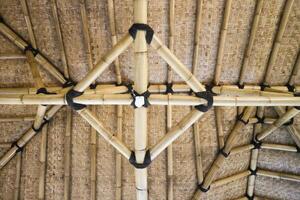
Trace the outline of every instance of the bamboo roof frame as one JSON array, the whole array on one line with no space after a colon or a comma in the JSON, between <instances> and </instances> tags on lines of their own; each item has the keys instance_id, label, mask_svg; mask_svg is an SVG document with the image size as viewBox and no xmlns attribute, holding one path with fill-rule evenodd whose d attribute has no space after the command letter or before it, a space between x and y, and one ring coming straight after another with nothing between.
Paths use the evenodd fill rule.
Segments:
<instances>
[{"instance_id":1,"label":"bamboo roof frame","mask_svg":"<svg viewBox=\"0 0 300 200\"><path fill-rule=\"evenodd\" d=\"M66 58L55 4L56 0L53 0L53 12L56 23L57 32L61 44L64 67L64 73L60 73L41 53L33 51L37 48L27 7L26 0L22 0L22 6L29 32L31 44L27 43L2 21L0 23L0 32L25 52L27 56L15 55L3 56L4 59L27 59L31 67L33 76L36 84L35 88L0 89L0 104L16 104L38 105L37 115L33 123L33 128L29 129L0 160L0 169L5 166L15 154L18 158L16 182L16 190L15 199L19 199L19 190L21 163L19 149L24 147L36 133L35 129L42 128L42 142L41 146L43 151L40 155L41 169L39 199L44 199L43 189L45 162L45 149L47 134L46 129L47 123L63 105L68 105L64 96L71 90L85 93L74 99L75 103L91 105L118 105L118 133L116 137L104 127L91 110L84 108L77 111L98 133L119 151L115 159L119 162L116 168L118 176L116 187L120 189L116 193L117 199L121 199L121 167L120 154L130 161L133 152L121 141L122 113L122 105L129 105L133 99L130 95L124 94L124 86L99 86L93 89L88 88L103 71L114 61L118 84L122 83L119 65L118 56L133 43L135 51L136 77L134 88L137 92L142 93L149 90L147 78L147 43L144 31L138 30L134 39L129 33L117 42L113 9L114 4L113 0L108 0L110 7L110 20L112 39L114 47L91 70L85 78L75 85L69 85L65 88L59 87L51 88L46 90L58 92L55 94L36 94L39 88L45 88L37 69L37 62L64 84L70 84ZM212 87L212 92L216 93L213 106L247 106L242 113L226 142L223 141L222 129L220 121L221 117L217 117L217 121L220 153L204 178L201 165L201 156L197 149L200 144L196 144L196 158L200 158L197 162L198 184L200 188L195 194L194 199L199 199L201 192L206 192L211 186L216 187L244 177L249 177L248 184L247 196L239 199L254 197L254 183L256 175L300 182L300 175L295 175L269 171L257 168L257 155L260 148L286 151L291 152L299 152L299 146L300 136L297 130L292 125L286 126L297 145L296 147L287 145L263 143L262 140L291 119L299 113L300 97L294 95L300 88L296 86L293 94L286 86L269 87L262 91L260 86L244 86L241 90L242 78L238 86L229 86L219 85L219 78L221 71L221 62L226 36L227 24L230 13L231 1L227 1L224 20L222 27L215 80L218 86ZM189 95L181 97L169 94L165 95L161 94L167 91L167 85L161 86L153 86L153 92L159 93L149 98L151 105L167 105L169 119L167 124L168 132L159 142L150 148L147 145L147 109L142 107L135 109L136 120L135 125L135 152L136 164L142 164L149 150L151 161L155 159L161 152L168 148L168 166L172 166L172 157L171 144L175 140L197 121L205 112L194 109L188 114L174 127L170 122L172 110L171 105L205 105L207 100ZM187 85L178 85L178 92L187 92L191 89L195 93L206 91L205 86L200 83L193 74L196 69L196 62L199 52L198 42L201 17L201 8L202 0L198 0L198 5L194 52L193 68L192 73L181 63L171 51L173 44L173 28L171 28L169 41L170 49L164 45L160 39L154 34L150 44L178 75L185 81ZM229 155L238 153L252 150L252 155L249 170L215 181L214 177L224 161ZM282 107L274 107L280 118L266 120L271 126L261 131L261 125L257 123L263 116L264 109L259 107L257 111L259 119L252 116L256 106L295 106L285 112ZM248 123L256 123L254 143L234 148L236 142L236 134ZM141 170L138 166L135 170L136 178L136 187L137 199L143 200L148 199L147 174L147 166ZM293 0L288 0L285 9L277 38L275 42L267 71L271 68L279 48L280 38L284 31ZM134 19L135 23L147 24L147 0L134 0ZM67 140L65 144L70 150L71 116L72 109L68 109L68 118L66 136ZM170 0L171 4L170 13L170 27L174 26L174 0ZM289 83L294 83L294 77L299 72L299 55ZM262 0L259 3L253 24L255 28L261 9ZM32 121L32 118L21 117L13 117L5 120L22 121ZM66 169L70 168L70 154L66 154L65 163ZM172 183L168 187L168 199L173 199ZM251 50L253 41L251 32L246 58ZM172 182L173 171L168 169L169 181ZM169 69L168 78L168 84L172 83L171 72ZM199 140L197 136L197 126L194 126L195 140ZM91 146L96 145L94 137L91 138ZM45 104L52 106L47 112ZM90 66L94 66L91 58L89 56ZM66 177L70 176L68 170L64 172ZM95 171L95 161L91 171ZM95 200L96 191L94 187L93 191ZM89 47L86 54L91 55ZM95 187L96 180L91 179ZM67 188L70 183L64 183ZM221 112L217 108L216 114ZM68 194L64 199L69 199ZM89 46L89 38L86 42ZM33 46L33 49L26 49Z\"/></svg>"}]
</instances>

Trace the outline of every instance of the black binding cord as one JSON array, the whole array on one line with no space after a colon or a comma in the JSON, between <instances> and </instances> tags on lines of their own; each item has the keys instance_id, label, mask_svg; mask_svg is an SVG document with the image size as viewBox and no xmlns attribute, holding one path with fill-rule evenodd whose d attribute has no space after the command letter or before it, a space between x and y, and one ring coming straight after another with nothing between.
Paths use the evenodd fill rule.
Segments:
<instances>
[{"instance_id":1,"label":"black binding cord","mask_svg":"<svg viewBox=\"0 0 300 200\"><path fill-rule=\"evenodd\" d=\"M135 167L135 168L139 169L143 169L148 167L151 163L151 159L150 150L147 150L145 155L143 163L137 163L135 153L136 152L132 151L129 159L129 163Z\"/></svg>"},{"instance_id":2,"label":"black binding cord","mask_svg":"<svg viewBox=\"0 0 300 200\"><path fill-rule=\"evenodd\" d=\"M174 94L173 87L173 83L167 83L166 86L166 92L164 93L169 94Z\"/></svg>"},{"instance_id":3,"label":"black binding cord","mask_svg":"<svg viewBox=\"0 0 300 200\"><path fill-rule=\"evenodd\" d=\"M65 96L66 102L67 100L67 105L68 105L73 109L77 111L80 110L84 109L86 106L87 105L76 103L74 102L74 98L81 96L84 92L80 92L73 89L72 89L68 91Z\"/></svg>"},{"instance_id":4,"label":"black binding cord","mask_svg":"<svg viewBox=\"0 0 300 200\"><path fill-rule=\"evenodd\" d=\"M283 124L283 126L288 126L293 125L294 121L294 118L291 118L291 119Z\"/></svg>"},{"instance_id":5,"label":"black binding cord","mask_svg":"<svg viewBox=\"0 0 300 200\"><path fill-rule=\"evenodd\" d=\"M261 149L262 142L258 140L256 136L255 137L252 141L251 143L254 145L254 149Z\"/></svg>"},{"instance_id":6,"label":"black binding cord","mask_svg":"<svg viewBox=\"0 0 300 200\"><path fill-rule=\"evenodd\" d=\"M249 175L253 176L257 176L257 169L253 170L250 168L248 170L252 173Z\"/></svg>"},{"instance_id":7,"label":"black binding cord","mask_svg":"<svg viewBox=\"0 0 300 200\"><path fill-rule=\"evenodd\" d=\"M23 151L23 147L20 147L17 142L18 141L16 141L12 143L11 146L12 147L17 147L17 148L16 152L19 153L17 152L22 152Z\"/></svg>"},{"instance_id":8,"label":"black binding cord","mask_svg":"<svg viewBox=\"0 0 300 200\"><path fill-rule=\"evenodd\" d=\"M31 46L32 45L29 45L25 47L24 52L29 51L31 51L35 57L39 52L39 51Z\"/></svg>"},{"instance_id":9,"label":"black binding cord","mask_svg":"<svg viewBox=\"0 0 300 200\"><path fill-rule=\"evenodd\" d=\"M297 152L298 153L300 153L300 147L298 146L296 146Z\"/></svg>"},{"instance_id":10,"label":"black binding cord","mask_svg":"<svg viewBox=\"0 0 300 200\"><path fill-rule=\"evenodd\" d=\"M147 107L150 105L148 98L149 98L151 94L150 94L148 90L141 94L138 93L133 89L132 84L127 84L126 86L128 89L128 91L131 95L133 99L132 103L131 104L134 108ZM142 104L139 103L142 102Z\"/></svg>"},{"instance_id":11,"label":"black binding cord","mask_svg":"<svg viewBox=\"0 0 300 200\"><path fill-rule=\"evenodd\" d=\"M264 117L260 117L257 115L255 116L257 120L256 124L264 124L265 122L265 117L263 116Z\"/></svg>"},{"instance_id":12,"label":"black binding cord","mask_svg":"<svg viewBox=\"0 0 300 200\"><path fill-rule=\"evenodd\" d=\"M249 200L254 200L254 196L250 196L247 194L246 193L246 198Z\"/></svg>"},{"instance_id":13,"label":"black binding cord","mask_svg":"<svg viewBox=\"0 0 300 200\"><path fill-rule=\"evenodd\" d=\"M295 87L293 85L287 84L286 83L286 87L287 87L289 92L294 93L295 91Z\"/></svg>"},{"instance_id":14,"label":"black binding cord","mask_svg":"<svg viewBox=\"0 0 300 200\"><path fill-rule=\"evenodd\" d=\"M50 120L49 120L44 117L43 120L44 120L42 124L41 124L39 128L36 129L34 126L34 124L32 125L32 129L37 133L41 131L44 126L50 122Z\"/></svg>"},{"instance_id":15,"label":"black binding cord","mask_svg":"<svg viewBox=\"0 0 300 200\"><path fill-rule=\"evenodd\" d=\"M237 83L238 88L240 89L244 89L245 85L243 84Z\"/></svg>"},{"instance_id":16,"label":"black binding cord","mask_svg":"<svg viewBox=\"0 0 300 200\"><path fill-rule=\"evenodd\" d=\"M36 93L37 94L55 94L57 93L48 92L46 88L39 88Z\"/></svg>"},{"instance_id":17,"label":"black binding cord","mask_svg":"<svg viewBox=\"0 0 300 200\"><path fill-rule=\"evenodd\" d=\"M202 104L195 106L195 110L196 109L202 112L206 112L212 108L213 104L213 94L211 92L207 91L202 91L204 92L199 92L195 93L196 96L200 98L205 99L207 102L207 104Z\"/></svg>"},{"instance_id":18,"label":"black binding cord","mask_svg":"<svg viewBox=\"0 0 300 200\"><path fill-rule=\"evenodd\" d=\"M224 148L220 149L218 153L222 155L226 158L230 155L230 151L229 153L224 152Z\"/></svg>"},{"instance_id":19,"label":"black binding cord","mask_svg":"<svg viewBox=\"0 0 300 200\"><path fill-rule=\"evenodd\" d=\"M149 45L150 44L153 38L154 32L154 31L149 25L140 23L134 23L129 30L129 34L131 35L134 40L135 40L136 36L138 30L145 31L146 31L146 41Z\"/></svg>"},{"instance_id":20,"label":"black binding cord","mask_svg":"<svg viewBox=\"0 0 300 200\"><path fill-rule=\"evenodd\" d=\"M260 87L261 91L265 91L265 88L270 88L270 85L268 85L264 83L260 84Z\"/></svg>"},{"instance_id":21,"label":"black binding cord","mask_svg":"<svg viewBox=\"0 0 300 200\"><path fill-rule=\"evenodd\" d=\"M64 88L70 87L75 85L75 82L69 78L64 77L66 81L63 85L63 89Z\"/></svg>"},{"instance_id":22,"label":"black binding cord","mask_svg":"<svg viewBox=\"0 0 300 200\"><path fill-rule=\"evenodd\" d=\"M197 188L201 191L205 193L209 191L210 189L210 185L207 189L203 187L203 183L199 184L198 184Z\"/></svg>"},{"instance_id":23,"label":"black binding cord","mask_svg":"<svg viewBox=\"0 0 300 200\"><path fill-rule=\"evenodd\" d=\"M243 118L243 114L245 113L240 113L242 114L237 115L237 120L241 122L245 125L247 125L249 122L249 118L246 122Z\"/></svg>"}]
</instances>

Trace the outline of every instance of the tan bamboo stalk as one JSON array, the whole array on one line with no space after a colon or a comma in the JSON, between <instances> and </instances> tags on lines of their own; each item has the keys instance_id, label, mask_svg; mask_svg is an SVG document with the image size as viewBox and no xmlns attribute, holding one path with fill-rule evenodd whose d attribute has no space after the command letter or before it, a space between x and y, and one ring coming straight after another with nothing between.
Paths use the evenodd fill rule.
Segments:
<instances>
[{"instance_id":1,"label":"tan bamboo stalk","mask_svg":"<svg viewBox=\"0 0 300 200\"><path fill-rule=\"evenodd\" d=\"M68 107L67 106L66 115L66 127L64 141L64 200L68 200L71 199L71 158L72 132L72 110Z\"/></svg>"},{"instance_id":2,"label":"tan bamboo stalk","mask_svg":"<svg viewBox=\"0 0 300 200\"><path fill-rule=\"evenodd\" d=\"M263 6L264 0L258 0L256 4L255 13L253 20L248 43L246 48L244 57L240 73L240 78L239 83L240 85L244 85L245 75L246 77L246 71L248 66L250 54L251 54L253 46L257 31L259 22L261 15L262 8Z\"/></svg>"},{"instance_id":3,"label":"tan bamboo stalk","mask_svg":"<svg viewBox=\"0 0 300 200\"><path fill-rule=\"evenodd\" d=\"M297 115L300 111L300 110L299 110L295 108L291 108L283 115L277 120L267 128L257 135L257 139L260 141L269 135L276 130L285 123L292 118Z\"/></svg>"},{"instance_id":4,"label":"tan bamboo stalk","mask_svg":"<svg viewBox=\"0 0 300 200\"><path fill-rule=\"evenodd\" d=\"M83 109L77 112L94 128L95 129L96 129L99 134L107 141L119 151L125 158L129 159L131 152L121 141L107 130L105 129L101 123L93 113L87 109Z\"/></svg>"},{"instance_id":5,"label":"tan bamboo stalk","mask_svg":"<svg viewBox=\"0 0 300 200\"><path fill-rule=\"evenodd\" d=\"M66 56L64 43L63 41L63 37L61 31L61 27L59 18L57 10L57 1L55 0L51 0L51 5L52 15L54 19L54 23L59 44L60 48L60 57L62 61L62 63L64 70L64 75L66 78L70 78L69 77L68 65Z\"/></svg>"},{"instance_id":6,"label":"tan bamboo stalk","mask_svg":"<svg viewBox=\"0 0 300 200\"><path fill-rule=\"evenodd\" d=\"M229 183L243 178L248 176L252 173L248 170L244 171L230 176L228 177L222 178L213 182L211 185L211 187L218 187Z\"/></svg>"},{"instance_id":7,"label":"tan bamboo stalk","mask_svg":"<svg viewBox=\"0 0 300 200\"><path fill-rule=\"evenodd\" d=\"M15 146L14 146L4 154L5 155L1 157L0 162L0 169L1 169L14 157L17 152L18 148ZM23 147L36 135L36 132L31 128L25 133L24 133L22 137L17 141L17 145L22 148ZM50 109L49 109L44 117L44 119L50 120L54 115L61 107L62 106L54 106ZM36 125L37 123L33 124ZM37 121L39 121L38 119ZM39 112L38 113L39 115Z\"/></svg>"},{"instance_id":8,"label":"tan bamboo stalk","mask_svg":"<svg viewBox=\"0 0 300 200\"><path fill-rule=\"evenodd\" d=\"M138 31L134 43L134 60L135 74L134 81L135 85L134 87L135 91L141 94L147 91L148 81L148 62L147 58L148 54L148 49L144 31ZM137 163L143 163L146 153L148 143L147 136L147 109L144 107L134 109L134 134L135 138L134 149L136 160ZM147 168L143 169L135 169L135 178L136 194L137 200L148 200L148 191L147 172ZM134 23L138 23L147 24L147 0L134 0Z\"/></svg>"},{"instance_id":9,"label":"tan bamboo stalk","mask_svg":"<svg viewBox=\"0 0 300 200\"><path fill-rule=\"evenodd\" d=\"M290 85L294 85L295 81L300 69L300 50L299 50L296 62L293 68L292 75L290 76L289 83Z\"/></svg>"},{"instance_id":10,"label":"tan bamboo stalk","mask_svg":"<svg viewBox=\"0 0 300 200\"><path fill-rule=\"evenodd\" d=\"M224 14L222 26L220 36L218 52L217 60L216 64L214 80L216 85L219 85L222 68L222 63L224 52L225 45L227 33L227 30L231 8L232 0L227 0L226 2Z\"/></svg>"},{"instance_id":11,"label":"tan bamboo stalk","mask_svg":"<svg viewBox=\"0 0 300 200\"><path fill-rule=\"evenodd\" d=\"M175 0L169 0L169 47L170 51L174 52L174 41L175 23ZM170 66L168 66L168 73L167 75L168 83L172 83L172 70Z\"/></svg>"},{"instance_id":12,"label":"tan bamboo stalk","mask_svg":"<svg viewBox=\"0 0 300 200\"><path fill-rule=\"evenodd\" d=\"M197 121L203 114L204 113L200 112L199 111L194 109L181 120L177 125L172 127L170 131L156 144L152 147L150 151L151 157L153 160L167 147L181 135Z\"/></svg>"},{"instance_id":13,"label":"tan bamboo stalk","mask_svg":"<svg viewBox=\"0 0 300 200\"><path fill-rule=\"evenodd\" d=\"M297 148L296 146L286 145L278 144L262 143L261 148L264 149L277 150L282 151L293 152L297 152Z\"/></svg>"},{"instance_id":14,"label":"tan bamboo stalk","mask_svg":"<svg viewBox=\"0 0 300 200\"><path fill-rule=\"evenodd\" d=\"M300 147L300 133L294 125L290 125L286 127L289 133L295 142L298 147ZM280 116L284 115L285 111L286 110L282 107L275 107L275 110L279 116Z\"/></svg>"},{"instance_id":15,"label":"tan bamboo stalk","mask_svg":"<svg viewBox=\"0 0 300 200\"><path fill-rule=\"evenodd\" d=\"M16 177L15 181L14 196L14 200L19 200L20 198L20 189L21 177L22 161L22 153L20 152L18 152L16 156L16 164L17 162L16 167Z\"/></svg>"},{"instance_id":16,"label":"tan bamboo stalk","mask_svg":"<svg viewBox=\"0 0 300 200\"><path fill-rule=\"evenodd\" d=\"M164 46L162 42L154 33L153 39L151 43L151 45L158 53L172 68L190 87L194 92L206 91L205 90L205 88L189 70L165 45Z\"/></svg>"},{"instance_id":17,"label":"tan bamboo stalk","mask_svg":"<svg viewBox=\"0 0 300 200\"><path fill-rule=\"evenodd\" d=\"M7 53L5 54L0 54L0 60L13 60L22 59L26 59L26 56L22 54L11 54Z\"/></svg>"},{"instance_id":18,"label":"tan bamboo stalk","mask_svg":"<svg viewBox=\"0 0 300 200\"><path fill-rule=\"evenodd\" d=\"M255 171L257 167L258 157L259 149L252 149L251 152L250 162L249 169ZM255 196L254 195L254 191L255 183L256 176L254 175L250 175L248 179L247 188L247 195L251 197ZM253 134L253 139L255 138L257 134L261 132L262 128L262 124L255 124ZM257 112L257 116L262 118L264 115L264 107L258 107Z\"/></svg>"},{"instance_id":19,"label":"tan bamboo stalk","mask_svg":"<svg viewBox=\"0 0 300 200\"><path fill-rule=\"evenodd\" d=\"M27 61L29 64L32 76L34 80L34 83L35 87L40 88L44 87L44 85L42 79L40 75L36 61L35 61L33 53L31 51L27 51L25 52L27 59Z\"/></svg>"},{"instance_id":20,"label":"tan bamboo stalk","mask_svg":"<svg viewBox=\"0 0 300 200\"><path fill-rule=\"evenodd\" d=\"M27 43L10 28L5 24L1 22L0 23L0 32L12 42L22 50L25 50L26 47L30 45ZM66 81L63 75L56 69L54 65L49 62L42 54L38 52L36 56L35 54L35 60L46 70L52 75L59 81L62 83L65 83Z\"/></svg>"},{"instance_id":21,"label":"tan bamboo stalk","mask_svg":"<svg viewBox=\"0 0 300 200\"><path fill-rule=\"evenodd\" d=\"M0 143L0 148L10 148L11 147L11 143Z\"/></svg>"},{"instance_id":22,"label":"tan bamboo stalk","mask_svg":"<svg viewBox=\"0 0 300 200\"><path fill-rule=\"evenodd\" d=\"M95 200L96 198L96 186L97 180L96 176L97 164L96 166L97 160L97 134L95 129L91 127L90 146L90 158L91 162L90 171L90 180L91 188L90 192L91 196L90 200ZM85 0L81 0L80 3L81 21L82 19L83 34L85 43L88 62L89 70L93 70L93 63L90 38L88 22L88 18L87 17ZM96 112L96 107L92 105L91 110L94 115ZM95 82L92 83L95 84Z\"/></svg>"},{"instance_id":23,"label":"tan bamboo stalk","mask_svg":"<svg viewBox=\"0 0 300 200\"><path fill-rule=\"evenodd\" d=\"M264 124L272 124L277 120L275 118L264 118ZM249 119L249 124L254 124L258 123L259 119L255 117Z\"/></svg>"},{"instance_id":24,"label":"tan bamboo stalk","mask_svg":"<svg viewBox=\"0 0 300 200\"><path fill-rule=\"evenodd\" d=\"M258 169L257 171L257 175L262 176L278 179L291 181L300 183L300 175L291 174L280 172L269 171L269 170Z\"/></svg>"},{"instance_id":25,"label":"tan bamboo stalk","mask_svg":"<svg viewBox=\"0 0 300 200\"><path fill-rule=\"evenodd\" d=\"M41 165L40 166L39 186L38 199L40 200L45 199L45 188L46 170L46 164L47 156L46 158L47 146L47 133L48 125L46 124L43 129L41 135L42 139L41 137L40 153L40 157L39 160Z\"/></svg>"},{"instance_id":26,"label":"tan bamboo stalk","mask_svg":"<svg viewBox=\"0 0 300 200\"><path fill-rule=\"evenodd\" d=\"M87 88L88 88L90 84L96 80L96 79L119 55L127 49L129 45L133 42L133 38L127 33L108 53L103 57L86 76L74 87L74 90L82 92L83 91Z\"/></svg>"},{"instance_id":27,"label":"tan bamboo stalk","mask_svg":"<svg viewBox=\"0 0 300 200\"><path fill-rule=\"evenodd\" d=\"M224 139L223 122L223 113L222 113L223 111L221 107L215 107L214 111L215 111L216 124L218 140L218 145L219 149L223 148L224 146Z\"/></svg>"},{"instance_id":28,"label":"tan bamboo stalk","mask_svg":"<svg viewBox=\"0 0 300 200\"><path fill-rule=\"evenodd\" d=\"M25 117L20 116L16 116L14 117L8 117L0 118L0 122L23 122L34 121L35 117L36 116L23 116Z\"/></svg>"},{"instance_id":29,"label":"tan bamboo stalk","mask_svg":"<svg viewBox=\"0 0 300 200\"><path fill-rule=\"evenodd\" d=\"M213 91L217 94L224 96L230 95L243 96L293 96L293 93L287 92L286 93L280 92L262 91L261 90L247 89L229 88L224 87L226 88L221 87L222 89L218 91L217 92L217 88L213 88Z\"/></svg>"},{"instance_id":30,"label":"tan bamboo stalk","mask_svg":"<svg viewBox=\"0 0 300 200\"><path fill-rule=\"evenodd\" d=\"M270 82L271 75L271 71L273 68L274 67L281 44L282 39L287 25L289 16L291 12L294 1L295 0L287 0L285 4L285 5L282 16L280 22L280 23L273 46L269 60L266 70L264 82L266 84Z\"/></svg>"},{"instance_id":31,"label":"tan bamboo stalk","mask_svg":"<svg viewBox=\"0 0 300 200\"><path fill-rule=\"evenodd\" d=\"M211 167L206 175L202 185L203 188L208 189L214 179L215 176L219 170L222 166L226 158L222 154L218 154L217 158L216 158ZM237 121L232 131L229 135L223 150L224 153L229 154L231 151L233 147L238 141L238 137L237 137L239 132L242 128L244 126L243 122L239 121ZM242 120L246 121L249 119L255 108L256 107L246 107L244 113L242 117Z\"/></svg>"},{"instance_id":32,"label":"tan bamboo stalk","mask_svg":"<svg viewBox=\"0 0 300 200\"><path fill-rule=\"evenodd\" d=\"M22 9L25 19L26 24L28 29L29 37L31 44L33 48L37 48L35 37L31 21L28 9L27 1L25 0L20 0Z\"/></svg>"},{"instance_id":33,"label":"tan bamboo stalk","mask_svg":"<svg viewBox=\"0 0 300 200\"><path fill-rule=\"evenodd\" d=\"M249 145L244 145L233 148L230 154L231 155L233 155L241 153L252 150L254 147L254 145L252 144L247 144Z\"/></svg>"}]
</instances>

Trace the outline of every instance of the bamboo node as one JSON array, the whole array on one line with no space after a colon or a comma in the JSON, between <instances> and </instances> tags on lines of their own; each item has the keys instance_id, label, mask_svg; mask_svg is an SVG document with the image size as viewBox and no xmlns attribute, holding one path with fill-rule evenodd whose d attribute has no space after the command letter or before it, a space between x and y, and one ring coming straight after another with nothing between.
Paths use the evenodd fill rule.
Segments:
<instances>
[{"instance_id":1,"label":"bamboo node","mask_svg":"<svg viewBox=\"0 0 300 200\"><path fill-rule=\"evenodd\" d=\"M146 42L149 44L151 44L152 38L153 40L154 31L148 24L136 23L135 23L130 27L129 32L129 33L134 40L135 40L137 32L138 31L145 31L146 33Z\"/></svg>"},{"instance_id":2,"label":"bamboo node","mask_svg":"<svg viewBox=\"0 0 300 200\"><path fill-rule=\"evenodd\" d=\"M203 104L195 106L196 109L202 112L206 112L212 108L213 104L213 94L211 92L207 91L202 91L204 92L198 92L194 94L197 96L197 97L205 99L207 102L207 104L205 105Z\"/></svg>"},{"instance_id":3,"label":"bamboo node","mask_svg":"<svg viewBox=\"0 0 300 200\"><path fill-rule=\"evenodd\" d=\"M209 191L210 189L210 185L208 188L204 188L203 185L203 183L199 184L198 184L197 188L201 191L205 193Z\"/></svg>"},{"instance_id":4,"label":"bamboo node","mask_svg":"<svg viewBox=\"0 0 300 200\"><path fill-rule=\"evenodd\" d=\"M134 151L131 151L131 154L129 159L129 163L133 165L134 167L138 169L142 169L146 168L150 165L152 161L151 162L151 157L150 150L147 150L145 155L143 163L137 163L135 153Z\"/></svg>"},{"instance_id":5,"label":"bamboo node","mask_svg":"<svg viewBox=\"0 0 300 200\"><path fill-rule=\"evenodd\" d=\"M286 84L287 89L288 87L288 91L294 93L296 90L295 86L291 85L288 83L289 84Z\"/></svg>"},{"instance_id":6,"label":"bamboo node","mask_svg":"<svg viewBox=\"0 0 300 200\"><path fill-rule=\"evenodd\" d=\"M65 98L67 102L68 105L73 109L77 111L80 110L84 109L86 106L87 105L76 103L74 102L74 98L77 97L81 96L84 92L82 92L76 91L72 89L70 90L69 90L65 96Z\"/></svg>"},{"instance_id":7,"label":"bamboo node","mask_svg":"<svg viewBox=\"0 0 300 200\"><path fill-rule=\"evenodd\" d=\"M151 104L150 103L148 99L150 96L151 95L149 91L148 90L141 94L135 91L132 86L131 84L127 84L126 86L128 89L128 91L131 95L133 99L133 102L132 100L131 105L135 108L147 107Z\"/></svg>"},{"instance_id":8,"label":"bamboo node","mask_svg":"<svg viewBox=\"0 0 300 200\"><path fill-rule=\"evenodd\" d=\"M11 149L12 147L16 147L17 148L16 152L19 153L17 152L22 152L23 151L23 147L20 147L17 142L16 140L15 143L14 141L11 145Z\"/></svg>"},{"instance_id":9,"label":"bamboo node","mask_svg":"<svg viewBox=\"0 0 300 200\"><path fill-rule=\"evenodd\" d=\"M266 87L267 88L270 88L270 85L263 83L259 85L261 86L260 87L261 91L264 91Z\"/></svg>"}]
</instances>

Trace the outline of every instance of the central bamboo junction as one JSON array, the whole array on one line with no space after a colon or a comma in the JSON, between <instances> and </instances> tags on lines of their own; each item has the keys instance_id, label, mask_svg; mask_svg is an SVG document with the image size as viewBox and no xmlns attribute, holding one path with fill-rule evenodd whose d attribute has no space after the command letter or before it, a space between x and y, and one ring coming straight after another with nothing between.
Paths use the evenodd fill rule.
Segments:
<instances>
[{"instance_id":1,"label":"central bamboo junction","mask_svg":"<svg viewBox=\"0 0 300 200\"><path fill-rule=\"evenodd\" d=\"M157 36L154 31L147 23L147 0L134 0L134 23L130 28L127 34L117 42L116 36L111 37L115 46L94 66L90 65L91 69L85 77L77 83L73 82L66 73L62 73L39 51L33 43L29 44L10 28L6 22L1 18L0 27L0 32L23 51L30 66L35 83L35 87L29 88L0 88L0 104L23 105L38 105L36 117L18 120L25 121L33 121L32 127L16 141L0 160L0 169L4 167L14 156L18 154L37 133L42 131L52 117L65 105L73 109L92 126L94 130L118 151L117 159L120 166L121 154L135 169L135 176L136 198L140 200L148 200L147 167L164 151L168 149L168 163L172 161L172 151L171 144L214 106L239 106L239 113L236 123L227 140L223 145L207 174L203 176L199 147L200 143L196 143L197 182L198 188L194 195L193 199L200 199L202 193L209 192L210 187L216 187L249 175L247 195L239 199L254 199L254 182L256 176L266 176L300 182L300 176L263 170L256 167L258 151L262 149L272 149L293 152L299 152L300 140L300 134L292 125L293 119L300 111L300 86L289 85L285 86L271 86L264 84L257 86L239 84L235 85L202 85L193 74L172 52ZM122 105L131 105L134 110L134 139L135 145L133 150L128 148L121 138L119 129L118 134L114 134L107 130L102 122L96 117L94 106L88 108L87 105L118 105L118 127L122 127ZM184 80L185 84L175 84L169 79L166 85L151 85L148 81L148 46L151 46L168 65L176 73ZM167 115L168 127L168 133L150 148L147 143L147 107L157 105L165 105L168 109ZM244 171L227 178L215 180L216 175L225 161L230 155L251 150L252 154L249 170ZM134 64L135 76L133 84L122 84L117 57L126 50L130 45L134 45ZM263 139L270 135L281 126L286 126L298 146L279 145L264 143ZM238 140L237 133L248 124L256 124L256 132L251 143L247 145L236 147ZM116 68L117 84L96 85L95 80L114 62ZM192 106L192 110L176 125L171 124L173 105ZM39 66L43 68L59 81L63 85L56 87L45 87L38 70ZM263 118L263 110L264 106L274 106L280 118ZM172 196L172 171L168 171L169 183L168 197ZM261 124L270 124L267 128L262 130ZM110 7L114 7L112 2L108 0ZM41 156L41 161L45 162L45 157ZM89 41L87 34L84 38ZM218 122L217 129L221 128ZM216 74L220 72L218 67ZM220 112L217 108L215 112Z\"/></svg>"}]
</instances>

